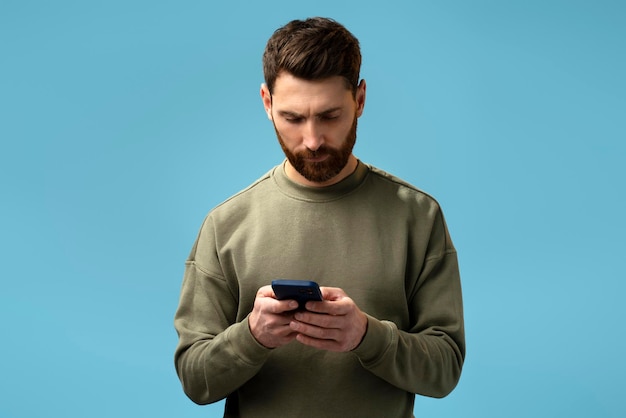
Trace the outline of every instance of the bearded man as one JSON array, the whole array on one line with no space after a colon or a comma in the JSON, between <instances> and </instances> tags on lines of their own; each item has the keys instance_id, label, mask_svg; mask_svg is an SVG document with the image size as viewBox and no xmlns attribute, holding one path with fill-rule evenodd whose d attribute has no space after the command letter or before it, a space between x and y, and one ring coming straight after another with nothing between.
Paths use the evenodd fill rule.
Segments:
<instances>
[{"instance_id":1,"label":"bearded man","mask_svg":"<svg viewBox=\"0 0 626 418\"><path fill-rule=\"evenodd\" d=\"M209 212L187 261L175 324L180 340L175 353L175 367L185 392L195 403L204 404L226 399L224 417L413 417L415 394L441 398L451 392L459 380L465 355L462 297L457 257L441 209L435 199L413 186L356 158L352 153L357 134L357 120L362 115L366 97L366 82L359 79L361 56L358 40L342 25L329 18L294 20L276 31L268 41L263 58L264 80L260 93L264 108L287 158L254 183ZM295 300L278 300L269 283L276 278L317 281L321 286L322 301L309 301L303 311Z\"/></svg>"}]
</instances>

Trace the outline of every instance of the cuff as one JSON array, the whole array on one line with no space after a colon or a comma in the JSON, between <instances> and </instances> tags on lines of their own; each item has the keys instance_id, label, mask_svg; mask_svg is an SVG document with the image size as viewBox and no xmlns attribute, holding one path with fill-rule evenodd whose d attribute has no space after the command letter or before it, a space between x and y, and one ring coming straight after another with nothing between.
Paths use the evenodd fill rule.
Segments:
<instances>
[{"instance_id":1,"label":"cuff","mask_svg":"<svg viewBox=\"0 0 626 418\"><path fill-rule=\"evenodd\" d=\"M248 316L240 322L235 324L228 328L226 337L230 344L231 349L243 362L253 365L263 363L267 358L272 350L262 345L255 339L250 330L248 320Z\"/></svg>"},{"instance_id":2,"label":"cuff","mask_svg":"<svg viewBox=\"0 0 626 418\"><path fill-rule=\"evenodd\" d=\"M395 325L388 321L381 321L371 316L367 315L368 321L367 331L359 346L352 351L359 359L364 364L371 364L376 362L388 349L392 344L394 337L394 331Z\"/></svg>"}]
</instances>

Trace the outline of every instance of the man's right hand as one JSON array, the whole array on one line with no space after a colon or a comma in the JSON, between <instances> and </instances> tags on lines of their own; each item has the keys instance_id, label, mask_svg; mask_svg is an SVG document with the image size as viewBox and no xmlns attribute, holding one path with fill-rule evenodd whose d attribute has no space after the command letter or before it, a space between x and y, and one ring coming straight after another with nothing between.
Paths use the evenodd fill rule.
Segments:
<instances>
[{"instance_id":1,"label":"man's right hand","mask_svg":"<svg viewBox=\"0 0 626 418\"><path fill-rule=\"evenodd\" d=\"M260 288L256 295L253 309L249 316L249 325L251 333L259 343L268 348L276 348L284 345L290 342L296 337L297 333L290 328L290 323L293 319L293 315L299 304L293 300L277 300L271 286L267 285Z\"/></svg>"}]
</instances>

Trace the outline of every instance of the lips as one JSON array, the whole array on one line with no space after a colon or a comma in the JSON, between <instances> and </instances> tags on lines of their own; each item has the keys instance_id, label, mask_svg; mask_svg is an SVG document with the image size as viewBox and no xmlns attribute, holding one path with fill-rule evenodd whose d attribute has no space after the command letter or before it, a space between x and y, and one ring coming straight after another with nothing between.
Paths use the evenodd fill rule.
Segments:
<instances>
[{"instance_id":1,"label":"lips","mask_svg":"<svg viewBox=\"0 0 626 418\"><path fill-rule=\"evenodd\" d=\"M325 161L329 156L329 154L319 154L321 155L309 156L304 158L305 160L306 161L310 163L317 163Z\"/></svg>"}]
</instances>

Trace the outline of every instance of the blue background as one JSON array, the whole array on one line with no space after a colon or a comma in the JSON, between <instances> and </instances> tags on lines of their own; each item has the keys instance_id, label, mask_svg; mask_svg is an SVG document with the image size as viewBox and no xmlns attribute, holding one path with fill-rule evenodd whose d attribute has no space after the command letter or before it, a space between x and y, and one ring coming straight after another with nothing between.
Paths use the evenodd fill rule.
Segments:
<instances>
[{"instance_id":1,"label":"blue background","mask_svg":"<svg viewBox=\"0 0 626 418\"><path fill-rule=\"evenodd\" d=\"M207 210L255 180L283 157L257 93L262 81L261 53L273 30L292 19L318 15L333 17L347 26L361 41L364 60L361 76L368 81L368 102L359 126L356 156L399 176L439 198L460 256L465 300L468 353L463 376L455 392L443 400L416 398L417 417L625 417L624 260L626 153L626 3L619 1L336 1L58 1L1 0L0 7L0 338L0 417L221 417L222 403L200 408L184 397L174 371L172 358L177 339L172 323L186 258Z\"/></svg>"}]
</instances>

